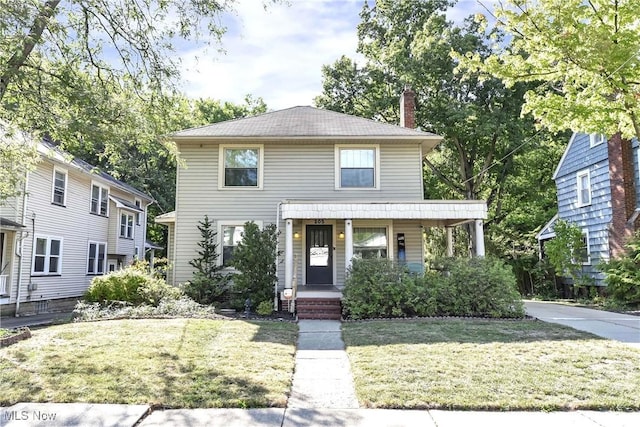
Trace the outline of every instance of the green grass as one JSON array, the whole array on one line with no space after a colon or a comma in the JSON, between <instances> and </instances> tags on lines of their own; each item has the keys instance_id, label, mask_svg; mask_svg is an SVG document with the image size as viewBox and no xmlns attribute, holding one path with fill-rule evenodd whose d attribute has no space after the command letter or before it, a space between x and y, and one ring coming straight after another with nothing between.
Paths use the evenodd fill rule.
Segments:
<instances>
[{"instance_id":1,"label":"green grass","mask_svg":"<svg viewBox=\"0 0 640 427\"><path fill-rule=\"evenodd\" d=\"M640 350L564 327L531 321L427 320L410 321L380 321L343 324L343 334L352 368L358 397L362 406L378 408L436 408L478 410L564 410L583 409L640 410Z\"/></svg>"},{"instance_id":2,"label":"green grass","mask_svg":"<svg viewBox=\"0 0 640 427\"><path fill-rule=\"evenodd\" d=\"M297 325L289 323L229 321L198 319L146 319L142 320L120 320L60 325L34 331L32 338L0 350L0 405L10 405L20 401L41 402L76 402L150 404L176 408L211 407L284 407L290 388L293 370Z\"/></svg>"}]
</instances>

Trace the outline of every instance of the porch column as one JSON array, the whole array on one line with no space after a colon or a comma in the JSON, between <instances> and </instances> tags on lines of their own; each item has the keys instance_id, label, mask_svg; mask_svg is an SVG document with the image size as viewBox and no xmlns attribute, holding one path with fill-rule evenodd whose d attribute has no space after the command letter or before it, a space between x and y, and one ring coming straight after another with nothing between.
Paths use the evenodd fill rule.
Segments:
<instances>
[{"instance_id":1,"label":"porch column","mask_svg":"<svg viewBox=\"0 0 640 427\"><path fill-rule=\"evenodd\" d=\"M484 240L483 221L478 219L479 220L475 220L475 229L476 251L476 256L481 257L485 257L485 244Z\"/></svg>"},{"instance_id":2,"label":"porch column","mask_svg":"<svg viewBox=\"0 0 640 427\"><path fill-rule=\"evenodd\" d=\"M453 227L451 226L446 226L446 238L447 246L446 251L447 257L453 257L454 253L453 243Z\"/></svg>"},{"instance_id":3,"label":"porch column","mask_svg":"<svg viewBox=\"0 0 640 427\"><path fill-rule=\"evenodd\" d=\"M352 219L345 219L345 240L344 238L345 245L345 269L350 268L352 264L353 252L353 236Z\"/></svg>"},{"instance_id":4,"label":"porch column","mask_svg":"<svg viewBox=\"0 0 640 427\"><path fill-rule=\"evenodd\" d=\"M293 219L286 219L285 226L285 288L292 288L293 270Z\"/></svg>"}]
</instances>

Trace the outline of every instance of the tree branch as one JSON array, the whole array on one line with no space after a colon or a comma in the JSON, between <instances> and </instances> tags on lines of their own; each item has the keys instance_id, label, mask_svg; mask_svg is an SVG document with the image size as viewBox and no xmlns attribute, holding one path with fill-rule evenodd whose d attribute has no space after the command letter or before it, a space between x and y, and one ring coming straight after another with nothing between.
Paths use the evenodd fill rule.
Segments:
<instances>
[{"instance_id":1,"label":"tree branch","mask_svg":"<svg viewBox=\"0 0 640 427\"><path fill-rule=\"evenodd\" d=\"M44 30L47 26L49 19L54 15L60 0L48 0L35 18L33 23L27 35L24 39L22 44L14 54L10 58L7 63L6 69L0 78L0 100L2 100L10 83L20 70L35 47L40 41Z\"/></svg>"}]
</instances>

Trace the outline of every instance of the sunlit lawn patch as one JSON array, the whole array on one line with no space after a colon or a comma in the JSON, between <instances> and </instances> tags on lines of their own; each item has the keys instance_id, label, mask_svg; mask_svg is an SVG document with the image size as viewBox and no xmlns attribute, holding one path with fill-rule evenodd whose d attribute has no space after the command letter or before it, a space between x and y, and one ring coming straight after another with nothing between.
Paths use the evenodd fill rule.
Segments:
<instances>
[{"instance_id":1,"label":"sunlit lawn patch","mask_svg":"<svg viewBox=\"0 0 640 427\"><path fill-rule=\"evenodd\" d=\"M290 323L227 321L200 319L145 319L66 324L34 331L31 339L0 350L0 405L10 405L19 401L42 402L81 402L155 404L170 407L284 407L292 378L297 325Z\"/></svg>"},{"instance_id":2,"label":"sunlit lawn patch","mask_svg":"<svg viewBox=\"0 0 640 427\"><path fill-rule=\"evenodd\" d=\"M607 409L621 410L640 409L640 350L561 326L529 321L429 320L410 321L379 321L343 324L343 333L354 375L357 393L361 403L366 407L519 410Z\"/></svg>"}]
</instances>

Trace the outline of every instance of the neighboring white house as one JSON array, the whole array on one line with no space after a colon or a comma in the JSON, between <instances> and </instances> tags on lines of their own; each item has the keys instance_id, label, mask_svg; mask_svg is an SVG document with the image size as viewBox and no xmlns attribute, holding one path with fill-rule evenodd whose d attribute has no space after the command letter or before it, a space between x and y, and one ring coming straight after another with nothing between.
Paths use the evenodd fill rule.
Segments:
<instances>
[{"instance_id":1,"label":"neighboring white house","mask_svg":"<svg viewBox=\"0 0 640 427\"><path fill-rule=\"evenodd\" d=\"M354 257L385 257L420 268L424 265L423 228L435 226L451 228L469 222L476 222L477 254L484 255L483 221L487 216L486 202L482 201L449 201L423 200L423 158L442 140L440 136L414 129L414 92L406 89L401 102L402 127L311 107L297 107L181 131L172 135L180 153L181 162L177 172L176 211L155 219L169 227L168 255L172 268L168 278L176 284L191 280L193 271L188 261L196 257L200 236L197 226L206 214L216 225L220 247L220 263L228 266L234 248L242 237L243 223L252 220L259 225L276 224L280 231L279 248L283 253L278 268L278 291L298 285L298 297L339 300L347 271ZM299 312L299 317L315 317L312 313ZM452 250L451 233L448 246Z\"/></svg>"},{"instance_id":2,"label":"neighboring white house","mask_svg":"<svg viewBox=\"0 0 640 427\"><path fill-rule=\"evenodd\" d=\"M146 237L147 206L154 201L150 196L120 181L79 159L75 159L44 140L37 145L41 158L35 169L25 177L21 195L0 202L0 312L4 315L23 315L71 308L84 293L92 278L123 267L135 258L144 256Z\"/></svg>"}]
</instances>

